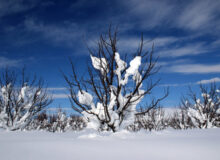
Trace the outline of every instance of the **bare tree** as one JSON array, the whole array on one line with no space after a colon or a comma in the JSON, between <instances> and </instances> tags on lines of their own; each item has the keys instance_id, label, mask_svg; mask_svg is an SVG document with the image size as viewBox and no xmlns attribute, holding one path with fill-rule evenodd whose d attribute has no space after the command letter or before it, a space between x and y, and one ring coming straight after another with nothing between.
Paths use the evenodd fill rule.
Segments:
<instances>
[{"instance_id":1,"label":"bare tree","mask_svg":"<svg viewBox=\"0 0 220 160\"><path fill-rule=\"evenodd\" d=\"M70 95L70 101L74 110L84 115L89 122L87 127L95 127L100 130L110 130L114 132L121 128L126 126L133 122L135 118L135 114L143 114L146 112L140 113L136 113L136 107L145 95L150 95L152 90L160 81L152 81L151 77L159 71L159 69L156 65L158 58L153 58L153 46L151 52L143 51L144 43L143 36L141 36L140 44L136 52L132 55L125 54L121 55L118 53L117 42L118 42L116 29L113 33L111 26L106 34L101 34L97 46L96 50L89 49L92 65L88 67L88 78L82 77L80 78L77 74L73 63L70 59L72 70L72 76L63 75L68 85ZM152 101L150 108L154 108L167 94L160 99Z\"/></svg>"},{"instance_id":2,"label":"bare tree","mask_svg":"<svg viewBox=\"0 0 220 160\"><path fill-rule=\"evenodd\" d=\"M24 129L28 125L35 115L41 111L53 101L47 92L47 89L43 87L43 82L40 78L38 81L35 75L31 80L30 76L26 76L24 68L21 74L17 74L17 73L8 69L6 69L1 73L0 80L0 127L4 128L8 130L13 130Z\"/></svg>"},{"instance_id":3,"label":"bare tree","mask_svg":"<svg viewBox=\"0 0 220 160\"><path fill-rule=\"evenodd\" d=\"M212 83L209 87L202 85L200 85L200 88L201 96L197 96L190 88L190 98L183 98L182 103L182 104L187 111L188 116L190 117L192 122L195 127L202 128L209 128L220 125L220 120L219 122L220 116L220 91L217 87L215 83Z\"/></svg>"}]
</instances>

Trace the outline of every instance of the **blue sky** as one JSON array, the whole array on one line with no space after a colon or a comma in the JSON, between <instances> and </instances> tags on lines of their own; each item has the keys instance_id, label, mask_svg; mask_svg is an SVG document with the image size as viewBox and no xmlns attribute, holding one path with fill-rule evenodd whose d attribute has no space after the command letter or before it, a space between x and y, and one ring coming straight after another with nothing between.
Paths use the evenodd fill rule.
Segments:
<instances>
[{"instance_id":1,"label":"blue sky","mask_svg":"<svg viewBox=\"0 0 220 160\"><path fill-rule=\"evenodd\" d=\"M55 99L51 107L70 107L64 87L66 85L59 70L70 73L70 66L68 62L68 57L72 58L77 67L80 72L85 72L85 63L90 63L89 58L89 54L85 45L93 46L99 35L107 30L110 23L119 27L119 53L133 53L137 48L141 33L143 33L146 44L146 49L150 49L154 42L155 48L155 54L160 56L159 63L162 67L157 77L161 77L161 83L155 90L154 94L157 95L163 91L163 87L170 86L170 95L163 103L163 105L169 107L178 105L179 99L181 95L187 93L187 86L191 85L194 89L198 87L199 82L208 83L214 80L220 82L220 0L125 0L91 0L80 0L76 1L64 0L60 1L50 0L0 0L0 70L6 66L17 69L21 68L25 65L30 73L35 73L44 79Z\"/></svg>"}]
</instances>

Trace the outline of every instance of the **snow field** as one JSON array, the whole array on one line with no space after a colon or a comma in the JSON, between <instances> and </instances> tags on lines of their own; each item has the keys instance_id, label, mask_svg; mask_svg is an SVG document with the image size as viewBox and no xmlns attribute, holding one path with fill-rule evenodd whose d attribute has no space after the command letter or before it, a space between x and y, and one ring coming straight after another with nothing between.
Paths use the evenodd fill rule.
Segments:
<instances>
[{"instance_id":1,"label":"snow field","mask_svg":"<svg viewBox=\"0 0 220 160\"><path fill-rule=\"evenodd\" d=\"M18 132L20 131L12 132L0 131L0 159L3 160L58 160L114 160L123 160L121 159L132 160L136 159L139 160L184 160L220 160L220 128L213 128L215 129L198 130L200 129L178 131L174 130L166 130L159 132L151 132L141 131L137 133L131 133L127 131L121 131L117 133L99 133L88 131L60 133L52 133L40 131L28 132Z\"/></svg>"}]
</instances>

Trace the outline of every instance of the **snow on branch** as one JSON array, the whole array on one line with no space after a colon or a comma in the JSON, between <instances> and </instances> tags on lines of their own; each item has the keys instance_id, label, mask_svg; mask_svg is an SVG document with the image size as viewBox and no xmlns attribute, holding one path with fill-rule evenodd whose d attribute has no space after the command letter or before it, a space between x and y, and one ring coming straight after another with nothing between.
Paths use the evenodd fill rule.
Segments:
<instances>
[{"instance_id":1,"label":"snow on branch","mask_svg":"<svg viewBox=\"0 0 220 160\"><path fill-rule=\"evenodd\" d=\"M101 58L95 57L91 55L90 55L92 62L93 67L98 70L100 70L103 75L105 72L108 72L107 62L105 58Z\"/></svg>"}]
</instances>

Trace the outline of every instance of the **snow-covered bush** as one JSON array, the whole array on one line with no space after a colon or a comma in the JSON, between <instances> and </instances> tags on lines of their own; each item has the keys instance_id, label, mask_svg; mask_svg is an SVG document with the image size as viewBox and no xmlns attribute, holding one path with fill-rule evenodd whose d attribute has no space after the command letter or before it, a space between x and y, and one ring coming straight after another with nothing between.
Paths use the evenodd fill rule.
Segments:
<instances>
[{"instance_id":1,"label":"snow-covered bush","mask_svg":"<svg viewBox=\"0 0 220 160\"><path fill-rule=\"evenodd\" d=\"M151 76L158 72L158 68L155 67L157 59L153 59L153 51L149 52L143 52L143 40L142 38L138 51L132 56L127 54L120 55L117 50L117 32L111 33L111 27L106 35L101 35L98 44L98 50L89 50L92 64L88 70L88 78L85 76L80 79L78 75L72 62L71 61L73 75L69 76L63 75L69 87L71 97L70 100L74 110L82 114L88 122L87 127L102 130L109 130L114 132L133 123L135 119L136 108L140 101L147 95L151 94L151 90L157 85L158 81L151 81Z\"/></svg>"},{"instance_id":2,"label":"snow-covered bush","mask_svg":"<svg viewBox=\"0 0 220 160\"><path fill-rule=\"evenodd\" d=\"M130 125L128 128L128 130L135 131L139 131L137 130L143 129L151 131L152 130L156 130L156 131L165 129L168 125L168 120L165 116L164 110L161 108L154 108L143 114L137 115L134 124Z\"/></svg>"},{"instance_id":3,"label":"snow-covered bush","mask_svg":"<svg viewBox=\"0 0 220 160\"><path fill-rule=\"evenodd\" d=\"M56 113L50 114L45 113L47 112L43 112L37 115L34 120L32 120L30 124L24 129L29 130L43 130L51 132L58 132L75 131L79 131L85 128L86 124L82 117L81 117L74 115L67 116L65 112L61 109L59 109Z\"/></svg>"},{"instance_id":4,"label":"snow-covered bush","mask_svg":"<svg viewBox=\"0 0 220 160\"><path fill-rule=\"evenodd\" d=\"M74 115L70 115L69 119L68 117L69 130L78 131L79 131L85 128L87 124L86 125L86 121L84 121L83 117Z\"/></svg>"},{"instance_id":5,"label":"snow-covered bush","mask_svg":"<svg viewBox=\"0 0 220 160\"><path fill-rule=\"evenodd\" d=\"M206 128L219 127L220 123L219 118L220 120L220 115L219 111L220 105L220 93L215 84L211 84L209 88L209 89L206 87L201 85L200 87L201 95L200 97L197 97L196 94L191 91L191 99L184 99L183 105L187 110L187 114L191 119L192 122L195 127L202 128Z\"/></svg>"},{"instance_id":6,"label":"snow-covered bush","mask_svg":"<svg viewBox=\"0 0 220 160\"><path fill-rule=\"evenodd\" d=\"M188 112L186 108L180 108L178 109L169 117L168 122L168 126L174 129L188 129L193 128L195 127L187 113Z\"/></svg>"},{"instance_id":7,"label":"snow-covered bush","mask_svg":"<svg viewBox=\"0 0 220 160\"><path fill-rule=\"evenodd\" d=\"M45 110L44 112L38 113L38 115L33 119L32 120L25 128L25 130L49 130L50 126L50 124L48 120L49 118Z\"/></svg>"},{"instance_id":8,"label":"snow-covered bush","mask_svg":"<svg viewBox=\"0 0 220 160\"><path fill-rule=\"evenodd\" d=\"M36 114L41 111L48 105L51 103L51 98L48 96L47 91L43 86L42 80L37 81L36 77L35 76L31 82L30 78L25 76L24 70L23 70L21 75L22 75L20 79L18 78L19 76L14 72L7 69L1 74L0 79L0 128L3 128L8 130L12 130L24 129L31 121Z\"/></svg>"},{"instance_id":9,"label":"snow-covered bush","mask_svg":"<svg viewBox=\"0 0 220 160\"><path fill-rule=\"evenodd\" d=\"M52 115L50 119L50 124L51 126L49 130L53 132L64 132L68 130L69 126L68 119L65 113L61 111L63 110L59 109L56 115Z\"/></svg>"}]
</instances>

